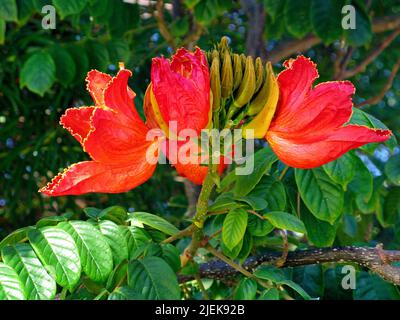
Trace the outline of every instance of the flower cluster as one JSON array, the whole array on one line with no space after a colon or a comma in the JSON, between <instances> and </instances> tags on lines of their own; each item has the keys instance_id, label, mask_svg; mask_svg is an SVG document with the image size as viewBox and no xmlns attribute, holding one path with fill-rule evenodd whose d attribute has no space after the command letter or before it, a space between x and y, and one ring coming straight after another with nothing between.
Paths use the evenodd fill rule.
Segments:
<instances>
[{"instance_id":1,"label":"flower cluster","mask_svg":"<svg viewBox=\"0 0 400 320\"><path fill-rule=\"evenodd\" d=\"M93 70L87 76L87 88L94 101L94 105L67 109L60 122L79 142L92 160L74 164L59 174L46 186L39 191L50 196L75 195L92 192L119 193L132 189L148 180L152 175L156 167L158 156L162 151L180 174L198 185L202 183L209 169L200 162L201 148L184 131L189 130L197 137L204 128L239 128L254 130L256 138L265 138L281 161L290 166L298 168L314 168L336 159L348 151L370 142L382 142L390 137L391 132L387 130L375 130L363 126L347 125L352 113L352 96L355 90L353 85L348 81L320 83L312 89L312 85L318 76L316 65L307 58L300 56L284 63L285 69L276 78L269 63L265 67L259 58L254 64L252 58L233 54L224 46L221 50L214 50L207 55L198 48L193 52L181 48L170 60L163 57L153 58L151 73L151 82L147 89L144 100L145 122L140 118L134 104L135 93L128 87L128 80L132 73L122 67L115 77ZM187 152L194 161L181 161L183 152L187 157ZM223 161L218 166L218 172L222 175L225 165ZM154 131L161 133L149 140L149 132ZM169 148L172 143L177 148Z\"/></svg>"}]
</instances>

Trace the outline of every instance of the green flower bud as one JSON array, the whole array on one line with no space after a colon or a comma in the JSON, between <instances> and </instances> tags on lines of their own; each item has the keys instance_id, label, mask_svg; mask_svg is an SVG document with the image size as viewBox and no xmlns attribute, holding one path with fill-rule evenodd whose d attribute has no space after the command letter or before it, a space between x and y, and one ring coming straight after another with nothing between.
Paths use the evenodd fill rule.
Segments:
<instances>
[{"instance_id":1,"label":"green flower bud","mask_svg":"<svg viewBox=\"0 0 400 320\"><path fill-rule=\"evenodd\" d=\"M234 71L233 80L234 78L233 90L236 90L239 86L241 82L243 75L243 71L241 59L239 55L237 54L233 54L233 65Z\"/></svg>"},{"instance_id":2,"label":"green flower bud","mask_svg":"<svg viewBox=\"0 0 400 320\"><path fill-rule=\"evenodd\" d=\"M232 92L233 86L233 68L232 63L231 56L228 50L226 50L223 56L223 61L221 75L221 94L223 98L226 98L230 96Z\"/></svg>"},{"instance_id":3,"label":"green flower bud","mask_svg":"<svg viewBox=\"0 0 400 320\"><path fill-rule=\"evenodd\" d=\"M213 98L212 103L213 110L217 110L220 108L221 104L221 86L220 67L220 63L219 54L217 50L212 51L212 59L210 71L210 86L212 93Z\"/></svg>"},{"instance_id":4,"label":"green flower bud","mask_svg":"<svg viewBox=\"0 0 400 320\"><path fill-rule=\"evenodd\" d=\"M240 108L249 102L255 92L256 86L256 78L253 59L250 55L246 59L245 71L240 85L235 98L234 105L236 108Z\"/></svg>"}]
</instances>

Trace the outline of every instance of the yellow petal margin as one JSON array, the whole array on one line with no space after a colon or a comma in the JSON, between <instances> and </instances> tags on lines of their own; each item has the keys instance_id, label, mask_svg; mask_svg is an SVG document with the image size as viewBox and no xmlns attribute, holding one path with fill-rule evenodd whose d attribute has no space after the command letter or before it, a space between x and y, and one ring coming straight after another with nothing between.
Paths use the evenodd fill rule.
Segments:
<instances>
[{"instance_id":1,"label":"yellow petal margin","mask_svg":"<svg viewBox=\"0 0 400 320\"><path fill-rule=\"evenodd\" d=\"M243 128L243 137L246 138L246 129L249 130L254 129L254 138L259 139L264 138L270 125L272 119L275 113L278 101L279 95L279 88L276 77L273 72L271 63L269 61L266 66L267 72L266 78L267 84L267 95L268 97L264 106L262 110L247 124Z\"/></svg>"}]
</instances>

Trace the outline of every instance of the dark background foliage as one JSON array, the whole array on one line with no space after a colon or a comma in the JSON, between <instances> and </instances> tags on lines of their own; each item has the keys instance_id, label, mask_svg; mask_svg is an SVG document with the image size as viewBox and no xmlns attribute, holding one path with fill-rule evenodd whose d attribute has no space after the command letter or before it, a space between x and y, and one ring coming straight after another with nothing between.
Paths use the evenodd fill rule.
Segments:
<instances>
[{"instance_id":1,"label":"dark background foliage","mask_svg":"<svg viewBox=\"0 0 400 320\"><path fill-rule=\"evenodd\" d=\"M321 81L336 79L350 79L357 88L354 102L383 122L399 139L400 117L400 81L396 73L400 64L400 3L395 0L307 0L303 1L291 0L244 0L240 1L220 0L125 1L115 0L0 0L0 239L15 228L32 224L41 217L61 214L70 211L78 216L84 207L104 207L116 204L124 206L130 211L137 209L157 213L176 223L181 221L189 204L186 195L189 189L169 166L160 166L149 182L130 192L118 195L88 195L76 197L47 198L36 191L62 169L75 162L88 159L79 145L58 123L59 117L67 107L90 105L91 101L84 82L87 71L93 68L110 73L116 73L119 61L124 61L127 68L135 72L129 83L137 94L136 105L141 111L143 94L148 84L152 56L169 55L179 46L193 48L196 44L207 51L223 36L228 36L235 51L262 57L273 62L275 71L279 72L284 59L303 53L317 62ZM399 231L400 197L399 148L393 138L387 145L364 147L358 154L374 176L376 198L368 207L351 203L342 222L338 235L340 244L354 244L378 240L383 241L394 247L400 243ZM357 10L357 30L343 30L340 23L343 16L340 9L346 4L352 4ZM54 5L57 12L56 29L42 29L42 7L47 4ZM360 211L368 214L358 226ZM333 268L329 276L336 277ZM377 223L376 212L381 212ZM382 295L391 295L390 289Z\"/></svg>"}]
</instances>

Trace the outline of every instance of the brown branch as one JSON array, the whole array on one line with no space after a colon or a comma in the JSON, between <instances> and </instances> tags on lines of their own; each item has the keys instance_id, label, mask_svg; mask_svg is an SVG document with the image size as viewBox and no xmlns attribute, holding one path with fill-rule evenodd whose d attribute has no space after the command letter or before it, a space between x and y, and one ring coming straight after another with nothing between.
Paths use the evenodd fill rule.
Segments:
<instances>
[{"instance_id":1,"label":"brown branch","mask_svg":"<svg viewBox=\"0 0 400 320\"><path fill-rule=\"evenodd\" d=\"M266 49L265 43L263 35L264 33L266 16L264 8L262 4L255 0L241 0L242 9L243 9L248 19L248 25L246 37L246 50L247 54L256 57L260 57L265 60L267 54Z\"/></svg>"},{"instance_id":2,"label":"brown branch","mask_svg":"<svg viewBox=\"0 0 400 320\"><path fill-rule=\"evenodd\" d=\"M365 59L354 68L350 70L344 71L341 78L348 78L352 77L357 74L363 72L370 63L375 60L375 58L381 54L396 38L400 33L400 27L395 30L377 47L369 53Z\"/></svg>"},{"instance_id":3,"label":"brown branch","mask_svg":"<svg viewBox=\"0 0 400 320\"><path fill-rule=\"evenodd\" d=\"M388 78L387 81L379 93L375 96L355 105L355 107L361 107L365 105L373 105L378 103L384 98L385 94L389 91L392 86L394 80L400 68L400 59L398 59L398 60L394 65Z\"/></svg>"},{"instance_id":4,"label":"brown branch","mask_svg":"<svg viewBox=\"0 0 400 320\"><path fill-rule=\"evenodd\" d=\"M171 34L168 27L164 17L164 1L162 0L157 0L156 7L156 11L154 14L156 20L161 34L164 38L168 44L170 46L174 49L176 49L176 45L174 37Z\"/></svg>"},{"instance_id":5,"label":"brown branch","mask_svg":"<svg viewBox=\"0 0 400 320\"><path fill-rule=\"evenodd\" d=\"M339 263L354 263L367 268L389 281L400 286L400 267L393 266L389 264L400 260L400 251L396 250L384 250L380 247L375 248L365 247L335 247L328 248L301 250L289 252L285 261L282 266L283 268L334 262ZM237 270L225 262L220 260L213 260L200 266L199 274L201 278L224 279L235 277L240 273ZM257 256L249 257L242 266L249 273L253 272L256 268L262 264L275 264L281 257L280 252L268 252ZM180 276L180 282L184 282L194 279L190 276Z\"/></svg>"},{"instance_id":6,"label":"brown branch","mask_svg":"<svg viewBox=\"0 0 400 320\"><path fill-rule=\"evenodd\" d=\"M285 41L281 43L267 54L267 59L273 63L277 63L293 54L307 50L316 45L321 43L321 39L314 35L309 35L304 38L299 40L293 40ZM400 16L388 16L386 17L376 18L373 20L372 29L373 33L380 33L396 29L400 27Z\"/></svg>"}]
</instances>

